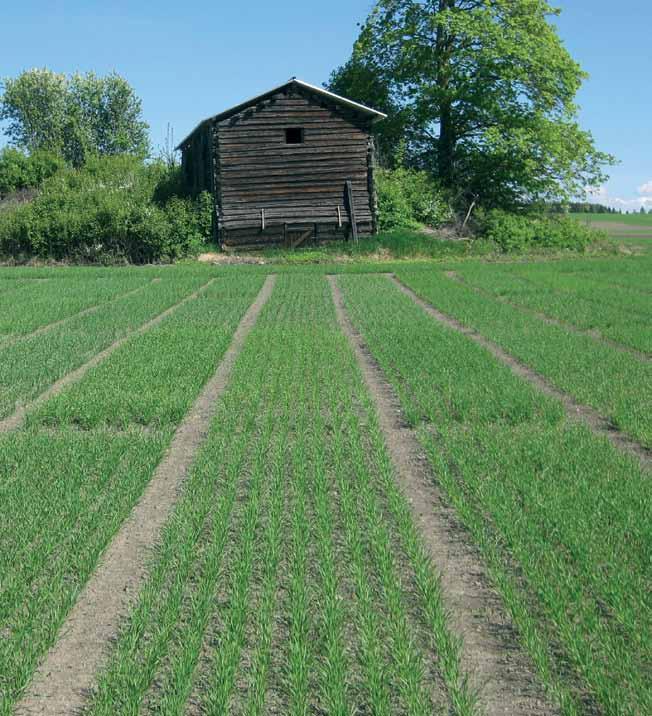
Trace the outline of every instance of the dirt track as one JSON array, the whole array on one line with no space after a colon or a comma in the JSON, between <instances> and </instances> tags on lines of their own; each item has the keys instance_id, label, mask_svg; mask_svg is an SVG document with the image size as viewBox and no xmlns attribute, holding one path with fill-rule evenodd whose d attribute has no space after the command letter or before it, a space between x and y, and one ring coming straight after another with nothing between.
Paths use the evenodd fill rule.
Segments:
<instances>
[{"instance_id":1,"label":"dirt track","mask_svg":"<svg viewBox=\"0 0 652 716\"><path fill-rule=\"evenodd\" d=\"M495 357L509 367L515 374L531 383L545 394L558 399L562 403L569 418L581 421L597 434L606 438L617 448L628 453L637 459L644 470L652 470L652 451L613 427L610 421L591 407L578 403L568 394L557 388L544 377L506 352L497 344L486 338L477 331L464 325L455 319L443 313L422 299L410 288L399 281L392 273L387 277L428 314L441 323L467 336L486 349Z\"/></svg>"},{"instance_id":2,"label":"dirt track","mask_svg":"<svg viewBox=\"0 0 652 716\"><path fill-rule=\"evenodd\" d=\"M483 564L465 536L465 532L434 482L427 460L413 430L405 426L397 396L366 348L362 338L352 325L345 311L343 298L334 276L329 276L338 320L354 351L377 410L380 424L398 478L434 564L441 577L444 600L450 612L452 628L463 638L462 663L469 676L472 690L477 693L481 711L488 716L533 716L557 713L557 709L547 701L529 659L515 641L513 625L490 586Z\"/></svg>"},{"instance_id":3,"label":"dirt track","mask_svg":"<svg viewBox=\"0 0 652 716\"><path fill-rule=\"evenodd\" d=\"M146 576L147 558L178 498L181 486L209 429L218 399L226 386L236 359L259 314L272 292L275 276L271 275L241 321L227 350L216 371L178 428L168 450L138 503L109 546L98 567L82 592L61 629L58 640L35 675L24 698L18 705L17 713L44 716L62 716L78 713L83 706L112 640L116 636L120 621L137 595Z\"/></svg>"}]
</instances>

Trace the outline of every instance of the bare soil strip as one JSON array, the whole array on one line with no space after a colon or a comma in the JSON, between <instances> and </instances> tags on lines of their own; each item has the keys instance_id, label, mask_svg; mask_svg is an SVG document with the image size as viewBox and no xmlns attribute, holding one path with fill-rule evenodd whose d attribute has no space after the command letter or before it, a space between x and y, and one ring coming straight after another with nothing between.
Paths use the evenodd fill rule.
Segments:
<instances>
[{"instance_id":1,"label":"bare soil strip","mask_svg":"<svg viewBox=\"0 0 652 716\"><path fill-rule=\"evenodd\" d=\"M469 676L472 688L477 692L480 709L488 716L555 714L558 710L547 701L528 658L515 642L515 631L496 594L489 586L489 580L481 560L466 538L464 529L434 482L427 460L414 431L405 425L399 401L395 392L368 351L362 337L353 326L346 314L341 293L334 276L328 276L339 323L355 353L365 381L376 405L379 421L398 478L434 564L440 573L444 600L450 611L451 626L462 639L462 664Z\"/></svg>"},{"instance_id":2,"label":"bare soil strip","mask_svg":"<svg viewBox=\"0 0 652 716\"><path fill-rule=\"evenodd\" d=\"M475 286L467 281L455 271L445 271L446 276L470 289L479 295L483 295L513 308L521 312L535 317L548 325L553 325L578 335L582 335L603 343L618 351L629 354L644 362L652 362L652 356L636 349L622 344L603 335L599 329L583 329L563 320L553 318L536 310L517 303L479 287Z\"/></svg>"},{"instance_id":3,"label":"bare soil strip","mask_svg":"<svg viewBox=\"0 0 652 716\"><path fill-rule=\"evenodd\" d=\"M598 221L591 221L590 225L594 228L602 229L611 234L619 235L622 233L637 236L642 234L652 236L652 225L639 225L622 222Z\"/></svg>"},{"instance_id":4,"label":"bare soil strip","mask_svg":"<svg viewBox=\"0 0 652 716\"><path fill-rule=\"evenodd\" d=\"M569 395L556 387L541 375L524 364L505 351L498 345L475 330L464 325L455 319L443 313L422 299L411 289L405 285L393 274L386 274L389 279L427 313L441 323L465 335L486 349L495 357L509 367L513 373L528 381L545 394L558 399L563 405L569 418L582 422L597 434L607 438L615 447L628 453L637 459L644 470L652 470L652 451L627 436L613 426L607 418L591 407L578 403Z\"/></svg>"},{"instance_id":5,"label":"bare soil strip","mask_svg":"<svg viewBox=\"0 0 652 716\"><path fill-rule=\"evenodd\" d=\"M184 304L196 298L217 279L211 279L197 290L144 324L128 333L94 356L88 361L73 371L67 374L53 384L45 391L29 403L19 406L13 414L0 421L0 434L20 428L28 412L42 404L47 400L63 391L66 387L80 380L91 368L95 367L134 336L141 334L161 323L166 318Z\"/></svg>"},{"instance_id":6,"label":"bare soil strip","mask_svg":"<svg viewBox=\"0 0 652 716\"><path fill-rule=\"evenodd\" d=\"M235 362L245 340L270 296L275 282L275 276L270 275L238 326L231 343L216 371L178 428L166 453L139 501L108 547L92 577L86 585L60 631L58 640L35 675L24 697L17 707L17 714L37 714L41 716L58 716L78 713L95 682L95 678L105 659L111 640L116 636L120 621L137 595L146 577L148 557L152 548L159 541L161 531L179 496L180 489L207 434L216 408L216 403L227 384Z\"/></svg>"},{"instance_id":7,"label":"bare soil strip","mask_svg":"<svg viewBox=\"0 0 652 716\"><path fill-rule=\"evenodd\" d=\"M108 300L92 306L64 318L40 327L33 331L27 334L11 336L4 339L0 339L0 348L8 347L20 341L27 340L59 327L69 321L93 313L102 307L137 293L145 289L150 284L145 284L125 293L116 296ZM155 279L149 283L154 283Z\"/></svg>"}]
</instances>

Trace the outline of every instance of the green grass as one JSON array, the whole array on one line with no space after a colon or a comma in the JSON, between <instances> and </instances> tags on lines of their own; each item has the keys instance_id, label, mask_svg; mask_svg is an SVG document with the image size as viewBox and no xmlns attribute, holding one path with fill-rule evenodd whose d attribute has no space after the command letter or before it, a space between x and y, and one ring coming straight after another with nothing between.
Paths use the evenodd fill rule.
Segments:
<instances>
[{"instance_id":1,"label":"green grass","mask_svg":"<svg viewBox=\"0 0 652 716\"><path fill-rule=\"evenodd\" d=\"M439 325L382 277L341 277L348 309L374 356L399 393L404 410L428 453L435 473L478 545L544 680L562 704L565 713L580 713L586 697L611 714L645 713L652 707L652 693L646 667L652 654L652 602L649 591L650 518L649 475L643 474L633 460L617 452L609 443L565 419L560 404L541 395L469 339Z\"/></svg>"},{"instance_id":2,"label":"green grass","mask_svg":"<svg viewBox=\"0 0 652 716\"><path fill-rule=\"evenodd\" d=\"M141 708L170 715L183 712L189 700L208 713L306 713L315 709L344 716L353 712L429 714L454 703L453 713L472 713L472 702L460 673L456 641L447 628L437 582L394 478L370 401L351 352L336 323L328 286L323 277L282 277L236 363L231 383L219 404L211 432L167 528L147 585L124 626L93 703L91 714L138 713ZM439 661L443 674L433 678L437 652L447 655Z\"/></svg>"},{"instance_id":3,"label":"green grass","mask_svg":"<svg viewBox=\"0 0 652 716\"><path fill-rule=\"evenodd\" d=\"M305 264L318 263L328 263L334 260L353 262L365 262L369 261L380 262L408 259L423 259L461 257L469 255L479 256L491 253L495 248L491 243L483 241L455 240L444 240L436 236L413 230L397 230L390 232L382 232L375 236L361 238L356 242L352 240L328 242L318 246L308 246L295 250L279 248L264 250L256 253L271 263Z\"/></svg>"},{"instance_id":4,"label":"green grass","mask_svg":"<svg viewBox=\"0 0 652 716\"><path fill-rule=\"evenodd\" d=\"M639 213L631 214L622 214L580 213L572 215L577 219L591 222L595 221L613 223L620 223L635 226L648 226L652 227L652 214L643 214Z\"/></svg>"}]
</instances>

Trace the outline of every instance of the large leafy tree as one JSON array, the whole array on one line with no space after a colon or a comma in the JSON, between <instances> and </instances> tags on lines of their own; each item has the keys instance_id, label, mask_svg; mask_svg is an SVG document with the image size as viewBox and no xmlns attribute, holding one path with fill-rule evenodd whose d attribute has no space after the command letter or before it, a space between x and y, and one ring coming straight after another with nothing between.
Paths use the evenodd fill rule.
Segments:
<instances>
[{"instance_id":1,"label":"large leafy tree","mask_svg":"<svg viewBox=\"0 0 652 716\"><path fill-rule=\"evenodd\" d=\"M544 0L378 0L356 42L351 62L363 68L388 90L388 100L411 119L405 133L411 161L432 170L446 189L461 202L477 197L486 205L506 206L541 201L566 200L604 181L603 167L614 159L596 149L591 134L578 125L575 97L586 75L565 48L550 20L557 12ZM351 88L361 102L374 98L361 95L360 86L340 87L341 92Z\"/></svg>"},{"instance_id":2,"label":"large leafy tree","mask_svg":"<svg viewBox=\"0 0 652 716\"><path fill-rule=\"evenodd\" d=\"M383 166L394 166L401 155L404 139L412 123L410 108L400 104L393 95L391 85L387 80L361 59L354 55L349 61L332 72L327 87L330 91L352 99L357 99L371 107L387 114L387 118L375 124L374 129L378 159Z\"/></svg>"},{"instance_id":3,"label":"large leafy tree","mask_svg":"<svg viewBox=\"0 0 652 716\"><path fill-rule=\"evenodd\" d=\"M56 152L75 165L81 165L89 155L132 154L145 157L149 150L148 125L143 121L141 101L127 81L114 72L102 78L92 73L67 76L45 69L33 69L4 81L4 92L0 101L0 119L8 122L6 132L12 144L30 152L41 150Z\"/></svg>"}]
</instances>

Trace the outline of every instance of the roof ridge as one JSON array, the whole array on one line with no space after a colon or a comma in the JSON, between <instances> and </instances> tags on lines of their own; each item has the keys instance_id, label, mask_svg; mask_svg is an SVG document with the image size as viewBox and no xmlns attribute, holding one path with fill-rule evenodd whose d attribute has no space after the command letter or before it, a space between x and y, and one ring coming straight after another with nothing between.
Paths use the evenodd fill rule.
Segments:
<instances>
[{"instance_id":1,"label":"roof ridge","mask_svg":"<svg viewBox=\"0 0 652 716\"><path fill-rule=\"evenodd\" d=\"M295 77L293 77L284 83L251 98L217 114L208 117L195 126L195 128L179 142L175 149L180 149L190 138L199 129L208 122L226 118L235 114L249 106L283 89L292 84L295 84L308 90L329 98L338 103L346 106L359 112L365 113L373 116L375 121L386 118L386 114L350 99L343 97L321 87L316 86Z\"/></svg>"}]
</instances>

